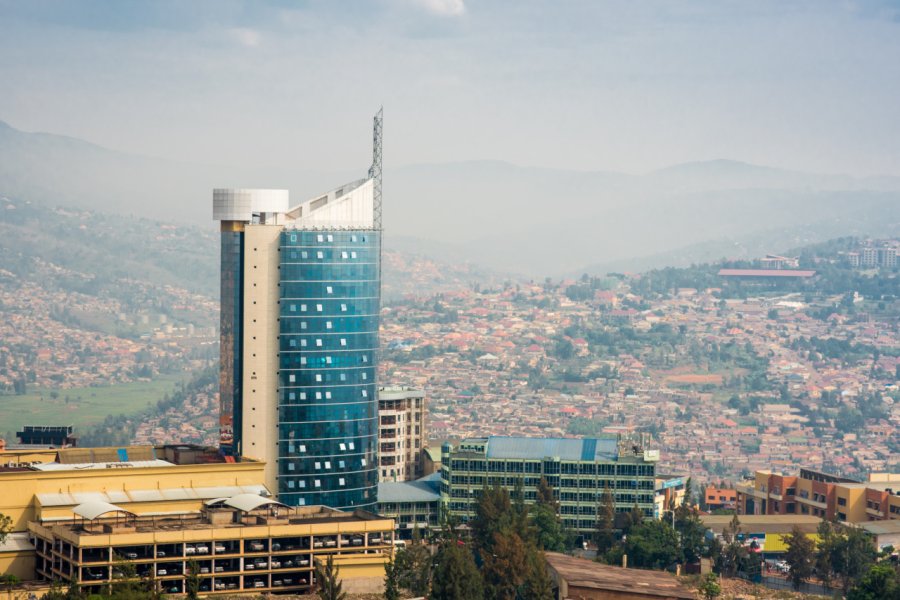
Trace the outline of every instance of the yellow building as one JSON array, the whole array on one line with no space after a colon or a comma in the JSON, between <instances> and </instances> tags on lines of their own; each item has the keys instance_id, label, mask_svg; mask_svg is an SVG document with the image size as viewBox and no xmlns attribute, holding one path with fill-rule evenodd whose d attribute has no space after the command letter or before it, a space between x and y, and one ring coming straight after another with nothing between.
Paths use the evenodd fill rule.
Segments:
<instances>
[{"instance_id":1,"label":"yellow building","mask_svg":"<svg viewBox=\"0 0 900 600\"><path fill-rule=\"evenodd\" d=\"M799 515L739 515L740 529L740 540L747 546L766 555L775 555L783 553L788 549L784 538L790 535L795 526L814 542L818 540L817 529L822 520L818 517ZM720 537L724 530L728 528L733 518L733 515L702 515L700 518L703 524L715 534Z\"/></svg>"},{"instance_id":2,"label":"yellow building","mask_svg":"<svg viewBox=\"0 0 900 600\"><path fill-rule=\"evenodd\" d=\"M196 558L202 585L210 593L250 589L257 591L301 591L313 585L312 569L316 559L325 554L334 554L348 589L377 586L383 577L383 565L393 542L393 521L360 511L351 514L322 507L287 508L270 499L265 482L265 463L255 461L229 462L215 450L190 446L62 449L54 451L0 452L0 512L13 518L13 531L0 549L0 574L12 573L22 579L69 580L72 576L88 585L101 585L115 577L118 557L133 562L139 573L154 577L163 590L183 589L184 573Z\"/></svg>"}]
</instances>

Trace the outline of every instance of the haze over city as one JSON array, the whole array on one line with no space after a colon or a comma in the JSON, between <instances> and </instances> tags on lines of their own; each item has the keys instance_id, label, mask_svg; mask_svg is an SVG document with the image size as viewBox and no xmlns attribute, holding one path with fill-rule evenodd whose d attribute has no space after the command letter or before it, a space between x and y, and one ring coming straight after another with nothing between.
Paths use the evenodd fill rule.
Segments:
<instances>
[{"instance_id":1,"label":"haze over city","mask_svg":"<svg viewBox=\"0 0 900 600\"><path fill-rule=\"evenodd\" d=\"M387 166L486 159L501 160L524 166L642 173L679 163L724 158L794 170L859 175L900 175L900 117L897 112L900 10L892 0L840 2L569 2L551 5L541 2L467 2L463 0L404 0L364 2L248 2L238 1L121 3L108 0L62 1L0 2L0 76L5 83L0 116L16 128L76 136L116 150L189 162L339 171L366 158L366 147L345 142L378 103L386 105L392 118Z\"/></svg>"},{"instance_id":2,"label":"haze over city","mask_svg":"<svg viewBox=\"0 0 900 600\"><path fill-rule=\"evenodd\" d=\"M816 2L364 0L0 0L0 583L14 600L159 600L171 596L357 600L765 599L900 600L900 68L900 4L895 0Z\"/></svg>"}]
</instances>

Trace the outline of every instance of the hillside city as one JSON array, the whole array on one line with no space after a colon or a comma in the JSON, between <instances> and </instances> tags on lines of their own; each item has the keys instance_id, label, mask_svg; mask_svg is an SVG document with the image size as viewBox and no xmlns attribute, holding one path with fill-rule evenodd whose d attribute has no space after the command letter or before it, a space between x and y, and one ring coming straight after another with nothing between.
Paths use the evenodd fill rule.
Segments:
<instances>
[{"instance_id":1,"label":"hillside city","mask_svg":"<svg viewBox=\"0 0 900 600\"><path fill-rule=\"evenodd\" d=\"M850 477L898 469L900 451L894 431L900 421L900 403L895 402L900 356L897 340L896 259L885 258L879 266L877 248L896 248L897 240L841 241L803 258L827 275L797 287L727 280L709 269L620 274L545 282L480 277L466 267L448 269L432 260L393 253L386 254L390 281L404 281L383 307L381 383L425 389L428 399L428 436L432 442L490 435L563 436L638 434L659 451L664 472L714 481L735 480L766 468L790 469L801 465ZM0 327L0 388L10 395L41 389L41 401L57 402L68 412L78 411L85 390L100 384L148 381L162 373L195 373L210 363L216 342L216 300L199 291L129 279L114 279L128 294L103 295L67 281L91 281L92 275L51 261L37 258L26 269L0 272L0 298L6 317ZM218 435L217 390L210 382L179 403L166 400L132 421L133 439L117 442L215 444ZM162 244L190 237L171 225L151 235ZM882 298L866 297L874 279L887 282ZM49 287L39 283L52 275L59 285ZM432 295L412 295L415 289L433 289ZM15 203L6 200L7 215L16 210ZM853 286L861 275L862 296ZM89 212L79 216L97 222Z\"/></svg>"}]
</instances>

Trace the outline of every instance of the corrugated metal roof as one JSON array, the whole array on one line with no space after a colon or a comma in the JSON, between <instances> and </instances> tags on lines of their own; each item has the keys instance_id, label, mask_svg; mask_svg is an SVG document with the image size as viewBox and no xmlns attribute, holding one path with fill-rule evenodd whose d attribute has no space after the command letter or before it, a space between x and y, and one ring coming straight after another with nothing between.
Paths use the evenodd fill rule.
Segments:
<instances>
[{"instance_id":1,"label":"corrugated metal roof","mask_svg":"<svg viewBox=\"0 0 900 600\"><path fill-rule=\"evenodd\" d=\"M431 502L440 500L440 474L436 474L437 478L432 475L412 482L382 482L378 484L378 503L417 502Z\"/></svg>"},{"instance_id":2,"label":"corrugated metal roof","mask_svg":"<svg viewBox=\"0 0 900 600\"><path fill-rule=\"evenodd\" d=\"M71 506L90 501L100 501L112 503L146 502L151 501L227 498L242 494L252 494L257 495L266 490L264 485L255 485L206 487L194 488L171 488L143 490L113 490L106 492L81 492L72 494L66 493L41 493L36 495L41 506L46 507Z\"/></svg>"},{"instance_id":3,"label":"corrugated metal roof","mask_svg":"<svg viewBox=\"0 0 900 600\"><path fill-rule=\"evenodd\" d=\"M493 436L488 438L487 451L487 458L498 459L530 459L534 460L553 457L568 461L616 461L618 456L617 440L613 438L586 438L580 439L552 438L501 437Z\"/></svg>"},{"instance_id":4,"label":"corrugated metal roof","mask_svg":"<svg viewBox=\"0 0 900 600\"><path fill-rule=\"evenodd\" d=\"M34 465L35 469L42 471L92 470L107 469L111 471L118 469L165 467L175 466L174 463L159 459L141 460L130 461L126 463L119 461L95 462L73 463L61 463L57 462L38 464Z\"/></svg>"},{"instance_id":5,"label":"corrugated metal roof","mask_svg":"<svg viewBox=\"0 0 900 600\"><path fill-rule=\"evenodd\" d=\"M8 535L4 543L0 544L0 553L5 552L29 551L33 552L35 549L34 545L29 541L27 532L16 532Z\"/></svg>"},{"instance_id":6,"label":"corrugated metal roof","mask_svg":"<svg viewBox=\"0 0 900 600\"><path fill-rule=\"evenodd\" d=\"M874 535L879 535L900 534L900 520L892 519L890 520L874 521L858 523L857 526L865 530Z\"/></svg>"}]
</instances>

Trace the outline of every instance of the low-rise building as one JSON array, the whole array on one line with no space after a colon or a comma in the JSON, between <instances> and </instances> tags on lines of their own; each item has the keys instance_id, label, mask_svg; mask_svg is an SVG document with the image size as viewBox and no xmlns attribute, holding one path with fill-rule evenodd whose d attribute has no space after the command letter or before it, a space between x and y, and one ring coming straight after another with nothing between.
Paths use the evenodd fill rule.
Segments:
<instances>
[{"instance_id":1,"label":"low-rise building","mask_svg":"<svg viewBox=\"0 0 900 600\"><path fill-rule=\"evenodd\" d=\"M427 444L425 415L426 411L425 394L423 390L400 386L380 387L378 398L379 424L379 481L408 481L423 476L422 450Z\"/></svg>"},{"instance_id":2,"label":"low-rise building","mask_svg":"<svg viewBox=\"0 0 900 600\"><path fill-rule=\"evenodd\" d=\"M658 519L667 511L682 504L685 500L686 486L686 477L679 477L663 476L657 475L655 482L654 511L653 516Z\"/></svg>"},{"instance_id":3,"label":"low-rise building","mask_svg":"<svg viewBox=\"0 0 900 600\"><path fill-rule=\"evenodd\" d=\"M0 573L16 575L20 580L74 581L90 589L130 575L123 563L132 563L137 576L153 577L164 592L184 591L185 574L195 559L203 590L209 593L243 591L308 591L313 584L312 567L317 558L333 553L346 589L379 590L393 539L393 521L363 511L343 512L320 506L289 508L273 500L265 484L264 464L250 459L224 456L215 449L191 445L45 450L11 450L0 454L0 512L12 519L13 530L0 549Z\"/></svg>"},{"instance_id":4,"label":"low-rise building","mask_svg":"<svg viewBox=\"0 0 900 600\"><path fill-rule=\"evenodd\" d=\"M713 486L707 486L704 491L704 502L709 510L735 509L737 504L737 493L735 489L721 488Z\"/></svg>"},{"instance_id":5,"label":"low-rise building","mask_svg":"<svg viewBox=\"0 0 900 600\"><path fill-rule=\"evenodd\" d=\"M397 535L400 539L409 540L413 538L417 530L423 538L440 527L441 519L440 473L434 473L418 480L409 482L383 482L378 485L378 514L394 520Z\"/></svg>"},{"instance_id":6,"label":"low-rise building","mask_svg":"<svg viewBox=\"0 0 900 600\"><path fill-rule=\"evenodd\" d=\"M659 451L645 449L634 441L614 437L577 439L561 438L493 437L465 439L456 447L448 443L442 447L441 496L446 512L464 523L474 516L478 493L486 486L502 486L512 492L521 484L525 503L533 503L542 477L554 490L560 505L560 515L565 527L582 534L590 534L595 530L603 492L607 488L613 493L617 512L629 512L636 504L647 515L653 515L656 465Z\"/></svg>"},{"instance_id":7,"label":"low-rise building","mask_svg":"<svg viewBox=\"0 0 900 600\"><path fill-rule=\"evenodd\" d=\"M817 530L822 520L818 517L794 515L739 515L740 530L736 538L752 551L757 552L768 558L772 558L782 554L787 550L786 537L790 535L795 526L808 537L814 541L818 539ZM701 522L717 536L721 536L724 530L729 528L733 519L733 515L700 515Z\"/></svg>"},{"instance_id":8,"label":"low-rise building","mask_svg":"<svg viewBox=\"0 0 900 600\"><path fill-rule=\"evenodd\" d=\"M29 532L36 550L35 572L41 579L78 582L87 593L99 592L106 586L129 575L149 581L164 593L185 593L185 576L196 569L201 593L308 591L313 588L315 563L332 554L349 590L363 581L376 589L392 546L392 522L361 510L350 513L319 506L293 508L257 494L244 494L207 501L199 514L191 512L160 515L139 515L107 502L89 501L73 508L71 518L29 522Z\"/></svg>"},{"instance_id":9,"label":"low-rise building","mask_svg":"<svg viewBox=\"0 0 900 600\"><path fill-rule=\"evenodd\" d=\"M849 523L857 523L881 520L900 519L900 475L883 473L872 474L866 482L836 476L808 469L801 469L798 475L791 476L764 471L757 471L753 479L737 486L738 513L749 515L810 515L824 519L836 519Z\"/></svg>"},{"instance_id":10,"label":"low-rise building","mask_svg":"<svg viewBox=\"0 0 900 600\"><path fill-rule=\"evenodd\" d=\"M697 597L692 590L681 584L673 574L667 572L624 568L557 553L547 553L546 558L548 570L555 589L554 597L575 600L674 600L678 599L693 600Z\"/></svg>"}]
</instances>

